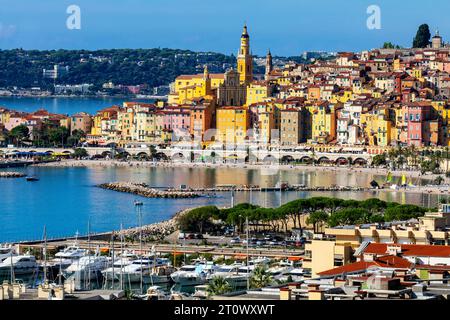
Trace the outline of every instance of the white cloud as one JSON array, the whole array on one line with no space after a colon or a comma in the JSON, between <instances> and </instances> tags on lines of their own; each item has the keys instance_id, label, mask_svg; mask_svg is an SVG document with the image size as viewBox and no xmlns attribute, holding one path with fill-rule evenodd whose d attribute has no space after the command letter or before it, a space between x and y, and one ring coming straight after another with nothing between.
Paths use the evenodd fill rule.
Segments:
<instances>
[{"instance_id":1,"label":"white cloud","mask_svg":"<svg viewBox=\"0 0 450 320\"><path fill-rule=\"evenodd\" d=\"M0 23L0 39L5 39L9 38L14 35L14 34L16 31L16 26L14 25L5 25L2 23Z\"/></svg>"}]
</instances>

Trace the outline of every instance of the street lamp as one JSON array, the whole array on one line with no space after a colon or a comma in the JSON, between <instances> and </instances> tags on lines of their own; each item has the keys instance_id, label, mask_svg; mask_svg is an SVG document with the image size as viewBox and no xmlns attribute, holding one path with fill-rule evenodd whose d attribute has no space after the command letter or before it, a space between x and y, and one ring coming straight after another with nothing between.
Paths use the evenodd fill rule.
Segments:
<instances>
[{"instance_id":1,"label":"street lamp","mask_svg":"<svg viewBox=\"0 0 450 320\"><path fill-rule=\"evenodd\" d=\"M142 251L143 253L142 242L142 210L143 202L137 201L135 201L134 204L138 215L139 223L139 228L140 252L140 294L143 294L143 267L142 269L143 261L143 256Z\"/></svg>"}]
</instances>

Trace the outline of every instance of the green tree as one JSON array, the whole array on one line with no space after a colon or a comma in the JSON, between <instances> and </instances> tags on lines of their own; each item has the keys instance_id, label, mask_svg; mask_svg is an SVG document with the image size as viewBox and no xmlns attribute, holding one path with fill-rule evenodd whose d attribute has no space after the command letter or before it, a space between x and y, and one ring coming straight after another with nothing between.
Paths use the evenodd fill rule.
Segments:
<instances>
[{"instance_id":1,"label":"green tree","mask_svg":"<svg viewBox=\"0 0 450 320\"><path fill-rule=\"evenodd\" d=\"M415 37L413 41L413 48L425 48L429 45L430 41L431 35L428 24L423 24L419 26L419 27Z\"/></svg>"},{"instance_id":2,"label":"green tree","mask_svg":"<svg viewBox=\"0 0 450 320\"><path fill-rule=\"evenodd\" d=\"M442 183L445 179L441 176L437 176L435 180L434 181L435 184L437 185L441 185Z\"/></svg>"},{"instance_id":3,"label":"green tree","mask_svg":"<svg viewBox=\"0 0 450 320\"><path fill-rule=\"evenodd\" d=\"M68 145L73 146L77 146L82 139L86 137L86 134L81 130L79 130L77 129L73 131L70 137L68 137L67 142Z\"/></svg>"},{"instance_id":4,"label":"green tree","mask_svg":"<svg viewBox=\"0 0 450 320\"><path fill-rule=\"evenodd\" d=\"M383 47L385 49L400 49L402 48L398 45L394 45L393 43L389 42L384 42Z\"/></svg>"},{"instance_id":5,"label":"green tree","mask_svg":"<svg viewBox=\"0 0 450 320\"><path fill-rule=\"evenodd\" d=\"M208 296L215 295L219 295L233 291L229 283L222 277L218 276L214 276L210 282L207 287L207 292Z\"/></svg>"},{"instance_id":6,"label":"green tree","mask_svg":"<svg viewBox=\"0 0 450 320\"><path fill-rule=\"evenodd\" d=\"M78 159L83 158L88 156L88 153L86 149L82 148L78 148L74 149L73 157L78 158Z\"/></svg>"},{"instance_id":7,"label":"green tree","mask_svg":"<svg viewBox=\"0 0 450 320\"><path fill-rule=\"evenodd\" d=\"M404 205L399 205L394 207L390 207L385 210L384 217L385 221L404 220L408 220L413 218L417 218L421 216L423 216L426 211L426 209L415 205L403 204Z\"/></svg>"},{"instance_id":8,"label":"green tree","mask_svg":"<svg viewBox=\"0 0 450 320\"><path fill-rule=\"evenodd\" d=\"M254 269L254 270L253 274L250 279L250 286L253 288L262 288L267 286L271 284L272 282L272 277L263 266L259 266Z\"/></svg>"},{"instance_id":9,"label":"green tree","mask_svg":"<svg viewBox=\"0 0 450 320\"><path fill-rule=\"evenodd\" d=\"M29 128L26 126L22 124L11 129L9 136L14 140L17 145L25 140L29 138Z\"/></svg>"},{"instance_id":10,"label":"green tree","mask_svg":"<svg viewBox=\"0 0 450 320\"><path fill-rule=\"evenodd\" d=\"M206 206L202 207L196 208L179 217L178 222L180 229L184 231L198 232L203 233L205 229L211 225L211 218L219 216L220 210L215 206Z\"/></svg>"},{"instance_id":11,"label":"green tree","mask_svg":"<svg viewBox=\"0 0 450 320\"><path fill-rule=\"evenodd\" d=\"M318 232L318 230L323 224L323 223L327 222L328 218L329 218L328 214L322 211L315 211L309 215L306 222L313 225L314 232Z\"/></svg>"},{"instance_id":12,"label":"green tree","mask_svg":"<svg viewBox=\"0 0 450 320\"><path fill-rule=\"evenodd\" d=\"M388 164L387 163L386 155L384 152L383 154L375 155L372 161L372 165L376 166L380 166Z\"/></svg>"}]
</instances>

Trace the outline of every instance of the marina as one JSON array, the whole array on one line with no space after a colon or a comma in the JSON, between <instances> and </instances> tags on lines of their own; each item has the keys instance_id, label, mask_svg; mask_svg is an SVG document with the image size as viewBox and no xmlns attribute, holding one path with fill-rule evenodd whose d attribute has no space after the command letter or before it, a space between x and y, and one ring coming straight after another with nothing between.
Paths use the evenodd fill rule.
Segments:
<instances>
[{"instance_id":1,"label":"marina","mask_svg":"<svg viewBox=\"0 0 450 320\"><path fill-rule=\"evenodd\" d=\"M266 207L275 207L292 200L314 196L329 196L359 200L376 197L382 200L415 204L430 207L435 206L440 195L427 193L425 188L418 189L416 193L403 192L403 190L384 190L369 189L372 179L382 185L386 179L386 175L346 171L331 172L324 170L280 170L271 175L265 175L263 171L256 169L234 168L170 167L102 167L83 168L73 167L41 167L29 166L25 168L18 168L13 171L40 178L38 182L30 183L23 179L0 179L0 188L2 192L2 206L0 242L30 241L42 239L42 228L46 225L49 238L65 238L73 236L77 231L81 234L87 235L87 221L90 221L91 233L101 233L120 229L120 224L125 229L139 225L133 202L137 199L144 204L141 224L146 225L170 219L173 215L185 209L208 205L227 206L231 203L232 193L229 189L212 196L205 196L193 198L151 198L141 197L133 194L102 189L96 186L109 181L127 181L135 183L143 183L159 190L174 186L187 185L194 190L212 190L219 186L227 185L242 186L259 186L260 191L251 189L234 192L234 201L238 203L247 202ZM280 192L276 185L281 180L292 186L299 185L307 186L306 190ZM322 187L357 186L366 190L360 191L320 191ZM393 177L393 183L401 184L401 177ZM429 180L423 179L424 186ZM3 168L0 172L10 171ZM36 212L33 208L40 208Z\"/></svg>"}]
</instances>

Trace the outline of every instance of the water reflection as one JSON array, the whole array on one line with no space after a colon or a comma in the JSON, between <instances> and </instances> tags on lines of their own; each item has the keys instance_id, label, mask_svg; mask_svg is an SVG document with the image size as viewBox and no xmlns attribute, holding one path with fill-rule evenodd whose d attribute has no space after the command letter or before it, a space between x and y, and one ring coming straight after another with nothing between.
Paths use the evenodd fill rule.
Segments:
<instances>
[{"instance_id":1,"label":"water reflection","mask_svg":"<svg viewBox=\"0 0 450 320\"><path fill-rule=\"evenodd\" d=\"M144 182L154 187L177 187L183 183L193 187L213 187L218 184L257 185L264 187L274 187L280 180L293 184L303 184L308 186L353 185L368 186L372 179L382 184L387 177L359 172L329 171L282 170L273 175L265 175L264 170L252 169L220 168L152 168L136 167L106 168L37 168L22 169L41 177L38 183L28 183L23 179L0 179L1 196L0 201L0 242L42 238L42 228L46 225L49 237L68 236L74 235L78 231L85 234L89 220L92 233L119 229L121 224L125 228L137 225L137 216L134 210L133 201L137 196L100 189L94 186L100 183L118 181ZM435 206L437 202L437 195L414 193L369 191L363 192L273 192L236 192L235 203L250 202L262 206L274 207L295 199L316 196L326 196L361 200L374 197L384 200L428 206ZM144 198L143 223L151 223L167 219L180 210L191 207L206 205L229 206L231 202L231 194L225 191L214 198L178 199L152 199Z\"/></svg>"}]
</instances>

